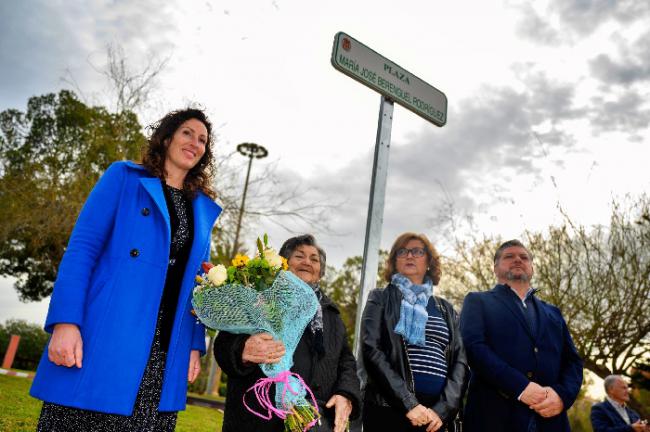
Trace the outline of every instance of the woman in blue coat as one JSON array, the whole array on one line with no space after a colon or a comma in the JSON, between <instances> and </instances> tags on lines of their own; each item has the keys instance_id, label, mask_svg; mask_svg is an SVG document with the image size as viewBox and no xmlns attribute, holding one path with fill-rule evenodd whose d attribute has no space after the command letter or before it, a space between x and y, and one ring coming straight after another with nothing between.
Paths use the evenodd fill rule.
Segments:
<instances>
[{"instance_id":1,"label":"woman in blue coat","mask_svg":"<svg viewBox=\"0 0 650 432\"><path fill-rule=\"evenodd\" d=\"M190 299L195 277L202 261L209 259L211 229L222 208L214 203L210 175L212 167L210 122L201 110L188 109L169 113L154 126L142 163L116 162L110 166L92 190L77 220L61 263L51 299L44 329L53 334L40 362L30 393L43 402L38 431L172 431L175 427L177 411L185 408L187 381L194 381L200 370L200 355L205 353L204 327L192 316Z\"/></svg>"}]
</instances>

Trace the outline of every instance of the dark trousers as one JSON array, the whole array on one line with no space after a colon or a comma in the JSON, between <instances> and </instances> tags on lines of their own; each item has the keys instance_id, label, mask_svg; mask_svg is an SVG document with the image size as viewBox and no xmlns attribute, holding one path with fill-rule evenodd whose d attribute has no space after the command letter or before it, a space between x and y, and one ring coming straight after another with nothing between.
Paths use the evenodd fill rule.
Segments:
<instances>
[{"instance_id":1,"label":"dark trousers","mask_svg":"<svg viewBox=\"0 0 650 432\"><path fill-rule=\"evenodd\" d=\"M422 432L426 431L426 426L420 426L418 427L412 426L405 414L389 407L379 406L372 404L365 404L363 412L363 432L382 432L386 431L397 432ZM438 431L442 432L448 430L444 426Z\"/></svg>"}]
</instances>

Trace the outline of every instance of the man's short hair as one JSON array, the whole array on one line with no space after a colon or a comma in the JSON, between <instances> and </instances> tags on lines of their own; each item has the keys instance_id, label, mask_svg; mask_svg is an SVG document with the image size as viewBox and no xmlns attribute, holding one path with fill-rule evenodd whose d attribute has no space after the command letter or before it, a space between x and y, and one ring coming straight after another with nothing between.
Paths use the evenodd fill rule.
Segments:
<instances>
[{"instance_id":1,"label":"man's short hair","mask_svg":"<svg viewBox=\"0 0 650 432\"><path fill-rule=\"evenodd\" d=\"M499 246L495 253L494 258L494 264L496 265L502 254L505 249L512 247L520 247L524 248L527 252L532 262L533 257L530 251L523 244L523 243L516 239L514 239L505 242Z\"/></svg>"},{"instance_id":2,"label":"man's short hair","mask_svg":"<svg viewBox=\"0 0 650 432\"><path fill-rule=\"evenodd\" d=\"M607 394L609 394L610 389L611 389L618 380L623 380L623 378L619 375L610 375L604 378L604 387Z\"/></svg>"}]
</instances>

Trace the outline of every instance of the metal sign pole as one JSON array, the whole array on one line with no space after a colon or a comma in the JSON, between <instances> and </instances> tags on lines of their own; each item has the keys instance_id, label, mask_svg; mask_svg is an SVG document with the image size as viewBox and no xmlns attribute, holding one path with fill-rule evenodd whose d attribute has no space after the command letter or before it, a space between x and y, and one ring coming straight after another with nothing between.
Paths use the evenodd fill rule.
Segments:
<instances>
[{"instance_id":1,"label":"metal sign pole","mask_svg":"<svg viewBox=\"0 0 650 432\"><path fill-rule=\"evenodd\" d=\"M367 299L370 290L375 287L377 275L380 242L382 229L390 144L394 102L382 96L381 100L375 149L365 237L362 269L361 274L360 289L355 326L354 340L355 346L354 350L356 357L360 359L360 336L361 318Z\"/></svg>"},{"instance_id":2,"label":"metal sign pole","mask_svg":"<svg viewBox=\"0 0 650 432\"><path fill-rule=\"evenodd\" d=\"M376 283L385 197L390 142L394 102L401 105L439 127L445 126L447 119L447 98L445 94L400 66L343 32L338 32L335 36L331 59L332 67L382 95L380 109L369 202L361 277L354 337L354 352L358 360L362 360L360 338L361 320L370 290L375 287ZM361 430L360 420L351 423L351 430L356 432Z\"/></svg>"}]
</instances>

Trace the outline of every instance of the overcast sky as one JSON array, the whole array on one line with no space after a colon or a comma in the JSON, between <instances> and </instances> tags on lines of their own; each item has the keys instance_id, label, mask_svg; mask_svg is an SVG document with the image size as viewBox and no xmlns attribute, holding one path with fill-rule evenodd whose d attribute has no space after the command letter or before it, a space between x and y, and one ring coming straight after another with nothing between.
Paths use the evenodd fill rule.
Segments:
<instances>
[{"instance_id":1,"label":"overcast sky","mask_svg":"<svg viewBox=\"0 0 650 432\"><path fill-rule=\"evenodd\" d=\"M444 201L452 201L459 211L473 214L481 231L506 237L519 236L524 229L538 230L559 221L558 202L583 225L606 222L611 198L647 191L650 184L649 110L650 76L650 3L642 0L554 0L530 2L492 0L443 2L335 1L97 1L11 0L0 2L0 107L24 110L29 97L71 87L72 80L88 103L109 104L105 81L97 71L105 64L107 43L123 47L129 63L136 71L150 59L169 59L148 104L140 113L143 124L152 122L167 111L196 102L205 107L217 128L219 147L232 150L240 141L256 142L268 148L270 157L254 165L254 171L274 162L287 187L302 186L308 199L342 203L328 218L335 232L318 234L332 264L339 266L346 257L362 253L380 95L337 71L329 64L334 35L342 30L444 92L449 99L448 123L440 129L401 107L395 106L382 244L385 249L403 231L420 231L438 240L434 220ZM21 305L9 281L0 282L0 321L12 317L43 323L47 303ZM290 234L266 221L247 240L251 245L255 234L268 231L277 246ZM318 228L297 226L296 230L309 231Z\"/></svg>"}]
</instances>

